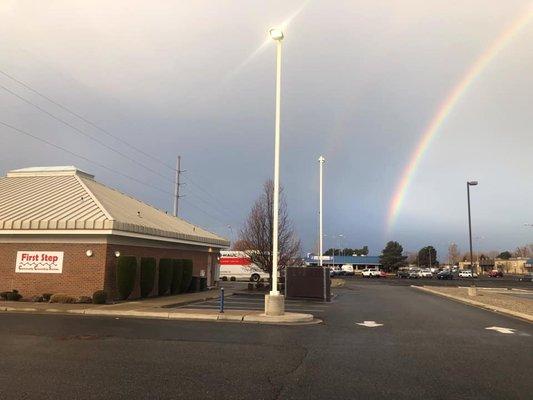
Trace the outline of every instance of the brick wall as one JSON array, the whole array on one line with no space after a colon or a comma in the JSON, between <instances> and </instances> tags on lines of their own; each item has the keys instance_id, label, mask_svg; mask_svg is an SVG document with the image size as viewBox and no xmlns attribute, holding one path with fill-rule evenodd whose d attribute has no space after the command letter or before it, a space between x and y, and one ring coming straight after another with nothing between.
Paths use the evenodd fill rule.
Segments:
<instances>
[{"instance_id":1,"label":"brick wall","mask_svg":"<svg viewBox=\"0 0 533 400\"><path fill-rule=\"evenodd\" d=\"M16 289L25 297L29 297L46 293L62 293L80 296L91 296L95 291L103 288L104 283L106 259L106 244L45 243L0 243L0 291L5 291ZM30 273L15 273L17 251L25 251L64 251L63 270L62 274ZM90 248L93 252L93 257L87 257L86 252Z\"/></svg>"},{"instance_id":2,"label":"brick wall","mask_svg":"<svg viewBox=\"0 0 533 400\"><path fill-rule=\"evenodd\" d=\"M152 295L157 295L157 286L158 266L160 258L193 259L193 276L199 276L202 269L207 271L208 251L199 251L116 244L56 243L0 243L0 291L16 289L25 297L29 297L46 293L63 293L78 296L91 296L97 290L106 290L111 298L115 298L117 294L116 287L116 269L117 259L115 255L116 250L125 256L136 256L138 260L137 277L134 290L130 298L138 298L140 294L140 257L155 257L157 262L156 281ZM24 273L16 273L15 268L17 251L64 251L63 270L62 274ZM90 248L93 252L93 257L87 257L86 252Z\"/></svg>"}]
</instances>

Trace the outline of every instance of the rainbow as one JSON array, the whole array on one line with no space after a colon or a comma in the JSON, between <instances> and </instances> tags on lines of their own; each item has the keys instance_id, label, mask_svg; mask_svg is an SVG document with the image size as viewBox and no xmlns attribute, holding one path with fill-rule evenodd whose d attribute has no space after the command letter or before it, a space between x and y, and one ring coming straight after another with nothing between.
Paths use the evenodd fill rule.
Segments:
<instances>
[{"instance_id":1,"label":"rainbow","mask_svg":"<svg viewBox=\"0 0 533 400\"><path fill-rule=\"evenodd\" d=\"M391 232L407 192L419 165L425 153L441 127L456 105L461 98L467 91L473 82L491 62L528 23L533 16L533 3L531 3L525 13L521 14L507 29L503 31L489 47L480 56L469 68L458 83L454 86L445 99L441 104L425 130L412 155L409 162L403 172L395 190L394 195L390 202L387 225L387 232Z\"/></svg>"}]
</instances>

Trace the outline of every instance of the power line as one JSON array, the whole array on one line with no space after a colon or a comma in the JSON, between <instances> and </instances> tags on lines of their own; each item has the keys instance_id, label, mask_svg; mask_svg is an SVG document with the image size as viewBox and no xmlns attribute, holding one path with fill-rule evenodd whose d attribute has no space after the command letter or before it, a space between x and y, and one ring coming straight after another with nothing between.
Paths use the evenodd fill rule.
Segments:
<instances>
[{"instance_id":1,"label":"power line","mask_svg":"<svg viewBox=\"0 0 533 400\"><path fill-rule=\"evenodd\" d=\"M116 135L103 128L76 112L32 87L28 84L18 79L4 71L0 69L0 74L1 74L24 87L34 93L84 122L96 129L104 133L130 148L134 150L173 171L175 171L175 168L164 162L159 158L148 153Z\"/></svg>"},{"instance_id":2,"label":"power line","mask_svg":"<svg viewBox=\"0 0 533 400\"><path fill-rule=\"evenodd\" d=\"M87 133L66 121L55 115L51 113L45 109L25 98L19 95L8 88L0 84L0 88L42 112L57 121L69 127L80 134L92 140L106 148L116 153L135 164L136 164L153 173L172 183L174 183L165 176L161 174L157 171L143 164L121 152L108 145L99 139Z\"/></svg>"},{"instance_id":3,"label":"power line","mask_svg":"<svg viewBox=\"0 0 533 400\"><path fill-rule=\"evenodd\" d=\"M28 84L18 79L4 71L0 69L1 74L15 82L72 115L91 126L97 129L134 150L161 164L167 168L177 173L176 169L158 158L136 147L93 122L48 96L35 89ZM167 177L150 167L123 153L108 145L101 140L91 135L59 117L6 87L0 84L0 88L42 112L50 117L74 130L83 136L92 140L113 152L123 157L129 161L140 166L145 169L171 183L175 183ZM194 182L189 178L190 183L196 188L204 193L214 201L212 204L202 199L205 204L216 210L217 207L225 213L232 214L228 209L220 204L218 199L213 196L205 189ZM198 195L197 198L201 199Z\"/></svg>"},{"instance_id":4,"label":"power line","mask_svg":"<svg viewBox=\"0 0 533 400\"><path fill-rule=\"evenodd\" d=\"M32 138L38 141L65 152L73 156L95 165L110 172L121 176L132 181L151 188L168 195L173 195L172 193L131 176L123 173L96 161L72 151L68 149L26 131L4 122L0 120L0 125L1 125L14 131ZM218 222L225 224L225 222L209 213L192 203L187 201L189 205Z\"/></svg>"},{"instance_id":5,"label":"power line","mask_svg":"<svg viewBox=\"0 0 533 400\"><path fill-rule=\"evenodd\" d=\"M72 155L76 157L98 166L111 172L122 176L126 178L151 188L159 191L166 194L171 194L171 193L160 188L152 185L123 173L115 170L107 166L96 161L90 159L82 155L76 153L61 146L53 143L47 140L37 136L31 133L4 122L0 120L0 124L19 133L23 134L48 145Z\"/></svg>"}]
</instances>

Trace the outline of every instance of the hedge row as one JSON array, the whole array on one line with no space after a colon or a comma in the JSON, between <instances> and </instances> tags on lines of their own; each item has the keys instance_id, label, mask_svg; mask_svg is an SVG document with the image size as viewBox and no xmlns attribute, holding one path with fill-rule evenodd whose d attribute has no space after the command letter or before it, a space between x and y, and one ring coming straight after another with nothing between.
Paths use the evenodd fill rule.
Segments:
<instances>
[{"instance_id":1,"label":"hedge row","mask_svg":"<svg viewBox=\"0 0 533 400\"><path fill-rule=\"evenodd\" d=\"M132 256L119 256L117 264L117 287L119 298L123 300L128 298L131 294L133 290L135 282L136 273L137 265L137 261L136 257Z\"/></svg>"},{"instance_id":2,"label":"hedge row","mask_svg":"<svg viewBox=\"0 0 533 400\"><path fill-rule=\"evenodd\" d=\"M183 260L163 258L159 262L158 285L158 295L161 296L171 294L177 294L189 291L195 291L191 284L193 279L193 263L191 259ZM133 256L119 256L117 264L117 287L120 299L127 299L131 294L134 288L137 268L137 259ZM140 281L141 297L148 297L152 292L155 284L156 266L156 262L155 258L141 258L140 265Z\"/></svg>"}]
</instances>

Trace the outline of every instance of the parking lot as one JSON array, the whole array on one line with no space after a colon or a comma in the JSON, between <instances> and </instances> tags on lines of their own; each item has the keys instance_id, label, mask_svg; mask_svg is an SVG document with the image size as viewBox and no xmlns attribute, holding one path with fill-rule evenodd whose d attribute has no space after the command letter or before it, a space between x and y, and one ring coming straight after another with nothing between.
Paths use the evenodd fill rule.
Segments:
<instances>
[{"instance_id":1,"label":"parking lot","mask_svg":"<svg viewBox=\"0 0 533 400\"><path fill-rule=\"evenodd\" d=\"M244 295L234 294L236 295L226 297L224 303L224 310L264 310L264 295ZM316 301L300 300L293 300L287 299L285 303L285 308L287 312L304 313L310 313L320 318L320 315L329 307L330 303L325 303ZM217 299L181 306L174 308L191 309L214 309L218 310L220 306L220 301Z\"/></svg>"}]
</instances>

